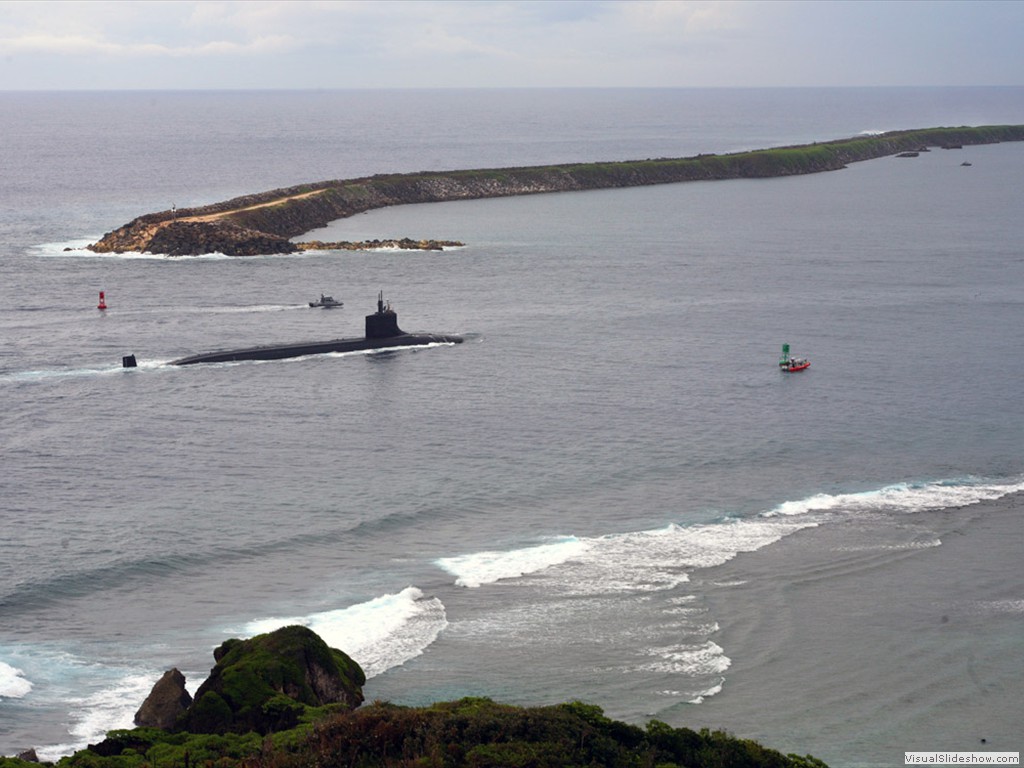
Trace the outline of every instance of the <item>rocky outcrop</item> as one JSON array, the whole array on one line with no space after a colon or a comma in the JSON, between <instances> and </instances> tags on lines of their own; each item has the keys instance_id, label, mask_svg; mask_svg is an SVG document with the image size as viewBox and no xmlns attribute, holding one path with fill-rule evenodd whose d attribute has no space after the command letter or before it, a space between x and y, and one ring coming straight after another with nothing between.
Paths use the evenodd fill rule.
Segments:
<instances>
[{"instance_id":1,"label":"rocky outcrop","mask_svg":"<svg viewBox=\"0 0 1024 768\"><path fill-rule=\"evenodd\" d=\"M108 234L88 248L98 252L138 251L182 255L222 252L233 255L253 255L263 253L291 253L301 248L290 239L359 212L396 205L706 180L779 177L836 170L855 162L936 146L944 147L1024 140L1024 126L989 126L899 131L806 145L728 154L634 161L384 175L348 180L325 181L247 196L199 208L147 214Z\"/></svg>"},{"instance_id":2,"label":"rocky outcrop","mask_svg":"<svg viewBox=\"0 0 1024 768\"><path fill-rule=\"evenodd\" d=\"M361 250L384 249L419 250L441 251L448 247L457 247L465 245L461 241L438 240L414 240L407 238L382 240L376 239L368 241L347 241L323 242L318 240L296 243L295 245L301 250Z\"/></svg>"},{"instance_id":3,"label":"rocky outcrop","mask_svg":"<svg viewBox=\"0 0 1024 768\"><path fill-rule=\"evenodd\" d=\"M271 253L292 253L300 249L286 238L238 225L226 220L201 221L183 220L156 223L141 217L110 233L97 243L88 247L93 251L122 253L135 251L166 254L172 256L195 255L207 253L221 253L234 256L247 256Z\"/></svg>"},{"instance_id":4,"label":"rocky outcrop","mask_svg":"<svg viewBox=\"0 0 1024 768\"><path fill-rule=\"evenodd\" d=\"M271 253L291 253L297 251L297 247L286 238L238 225L229 221L176 221L158 229L150 240L148 250L152 252L178 256L199 253L218 252L233 256L247 256Z\"/></svg>"},{"instance_id":5,"label":"rocky outcrop","mask_svg":"<svg viewBox=\"0 0 1024 768\"><path fill-rule=\"evenodd\" d=\"M205 682L200 686L190 707L177 721L176 728L194 733L258 732L269 733L294 727L307 708L339 703L343 709L353 709L363 702L362 686L365 682L365 675L357 663L340 650L332 649L310 629L300 626L290 626L245 640L231 639L222 644L214 653L216 664Z\"/></svg>"},{"instance_id":6,"label":"rocky outcrop","mask_svg":"<svg viewBox=\"0 0 1024 768\"><path fill-rule=\"evenodd\" d=\"M178 717L184 713L192 703L192 697L185 688L185 676L176 668L172 668L161 677L134 717L135 726L158 728L168 730L173 728Z\"/></svg>"}]
</instances>

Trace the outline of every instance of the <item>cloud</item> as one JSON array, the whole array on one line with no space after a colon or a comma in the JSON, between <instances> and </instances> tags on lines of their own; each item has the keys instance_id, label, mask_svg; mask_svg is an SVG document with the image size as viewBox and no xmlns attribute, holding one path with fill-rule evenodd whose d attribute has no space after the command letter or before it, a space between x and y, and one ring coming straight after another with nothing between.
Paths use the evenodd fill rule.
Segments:
<instances>
[{"instance_id":1,"label":"cloud","mask_svg":"<svg viewBox=\"0 0 1024 768\"><path fill-rule=\"evenodd\" d=\"M1022 59L1014 32L1024 20L1024 4L984 0L912 3L772 0L361 0L202 0L92 0L3 0L0 27L0 88L74 87L113 88L131 87L212 88L261 87L623 87L1012 84L1019 82Z\"/></svg>"},{"instance_id":2,"label":"cloud","mask_svg":"<svg viewBox=\"0 0 1024 768\"><path fill-rule=\"evenodd\" d=\"M466 55L503 58L516 58L512 52L502 47L492 44L477 41L468 36L454 32L439 24L434 23L425 26L412 38L408 40L408 49L422 52L458 56Z\"/></svg>"},{"instance_id":3,"label":"cloud","mask_svg":"<svg viewBox=\"0 0 1024 768\"><path fill-rule=\"evenodd\" d=\"M293 50L301 44L298 39L275 26L274 17L283 4L262 2L245 3L141 2L70 2L58 0L44 3L24 2L5 3L6 19L0 23L0 55L16 55L153 57L157 58L226 55L261 55Z\"/></svg>"},{"instance_id":4,"label":"cloud","mask_svg":"<svg viewBox=\"0 0 1024 768\"><path fill-rule=\"evenodd\" d=\"M613 6L622 21L637 32L659 36L669 35L686 39L709 33L733 30L743 26L747 16L741 3L721 2L714 0L697 0L690 2L683 0L652 0L648 2L624 3Z\"/></svg>"},{"instance_id":5,"label":"cloud","mask_svg":"<svg viewBox=\"0 0 1024 768\"><path fill-rule=\"evenodd\" d=\"M142 42L132 43L112 42L81 35L48 35L36 34L13 38L0 39L0 52L6 55L25 53L81 56L86 55L162 57L183 57L221 55L257 55L289 50L295 48L295 42L292 38L282 35L259 37L241 43L224 40L213 40L199 44L171 45Z\"/></svg>"}]
</instances>

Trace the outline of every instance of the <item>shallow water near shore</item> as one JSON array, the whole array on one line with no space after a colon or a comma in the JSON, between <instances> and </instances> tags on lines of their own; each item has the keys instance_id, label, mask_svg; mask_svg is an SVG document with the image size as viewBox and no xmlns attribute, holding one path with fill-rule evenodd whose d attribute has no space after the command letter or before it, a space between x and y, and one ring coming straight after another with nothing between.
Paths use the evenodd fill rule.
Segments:
<instances>
[{"instance_id":1,"label":"shallow water near shore","mask_svg":"<svg viewBox=\"0 0 1024 768\"><path fill-rule=\"evenodd\" d=\"M628 722L719 727L841 766L895 765L907 749L1019 749L1015 700L1024 576L1016 565L1024 471L1023 343L1018 332L1024 301L1024 229L1016 189L1024 169L1024 145L1003 144L865 162L835 173L783 179L704 183L401 207L367 213L310 234L323 241L403 237L463 240L465 247L438 252L339 252L245 259L91 255L80 247L138 214L310 181L372 173L698 154L825 140L879 129L1024 122L1024 89L908 89L904 91L387 93L2 95L12 171L0 217L0 382L4 460L0 490L0 755L34 747L49 760L125 726L162 670L178 665L195 690L223 639L303 622L368 669L367 698L414 704L473 694L526 705L583 699ZM207 350L358 335L380 289L395 304L403 330L467 334L464 345L179 368L167 361ZM780 374L775 362L784 341L813 363L803 374ZM425 110L432 121L381 121L386 105ZM273 117L315 107L328 116L314 128ZM308 308L321 291L346 302L340 311ZM141 367L119 368L130 352Z\"/></svg>"},{"instance_id":2,"label":"shallow water near shore","mask_svg":"<svg viewBox=\"0 0 1024 768\"><path fill-rule=\"evenodd\" d=\"M705 582L710 608L722 624L721 642L735 654L728 687L686 718L711 728L726 717L735 732L772 740L790 752L821 741L815 753L839 765L882 766L897 764L902 750L941 751L1018 751L1021 737L1018 693L1024 680L1017 660L1023 611L1016 556L1001 543L1020 534L1021 496L964 507L951 507L901 519L872 514L810 529L745 559L708 572Z\"/></svg>"}]
</instances>

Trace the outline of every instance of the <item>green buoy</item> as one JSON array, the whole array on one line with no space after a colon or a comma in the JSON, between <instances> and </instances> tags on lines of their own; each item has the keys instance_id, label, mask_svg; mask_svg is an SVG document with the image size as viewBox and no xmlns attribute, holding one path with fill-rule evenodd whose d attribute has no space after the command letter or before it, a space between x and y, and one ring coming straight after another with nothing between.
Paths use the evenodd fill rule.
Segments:
<instances>
[{"instance_id":1,"label":"green buoy","mask_svg":"<svg viewBox=\"0 0 1024 768\"><path fill-rule=\"evenodd\" d=\"M783 368L789 364L790 356L790 346L787 342L782 345L782 355L778 365Z\"/></svg>"}]
</instances>

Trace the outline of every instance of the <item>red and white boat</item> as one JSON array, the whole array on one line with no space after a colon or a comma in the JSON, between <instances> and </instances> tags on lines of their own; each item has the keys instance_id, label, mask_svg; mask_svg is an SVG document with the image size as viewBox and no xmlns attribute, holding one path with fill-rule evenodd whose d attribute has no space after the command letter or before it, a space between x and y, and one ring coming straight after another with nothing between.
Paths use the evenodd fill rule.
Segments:
<instances>
[{"instance_id":1,"label":"red and white boat","mask_svg":"<svg viewBox=\"0 0 1024 768\"><path fill-rule=\"evenodd\" d=\"M790 355L790 348L788 343L783 345L782 350L782 356L779 362L779 368L784 372L798 372L807 369L810 365L810 361L805 358L797 358Z\"/></svg>"}]
</instances>

